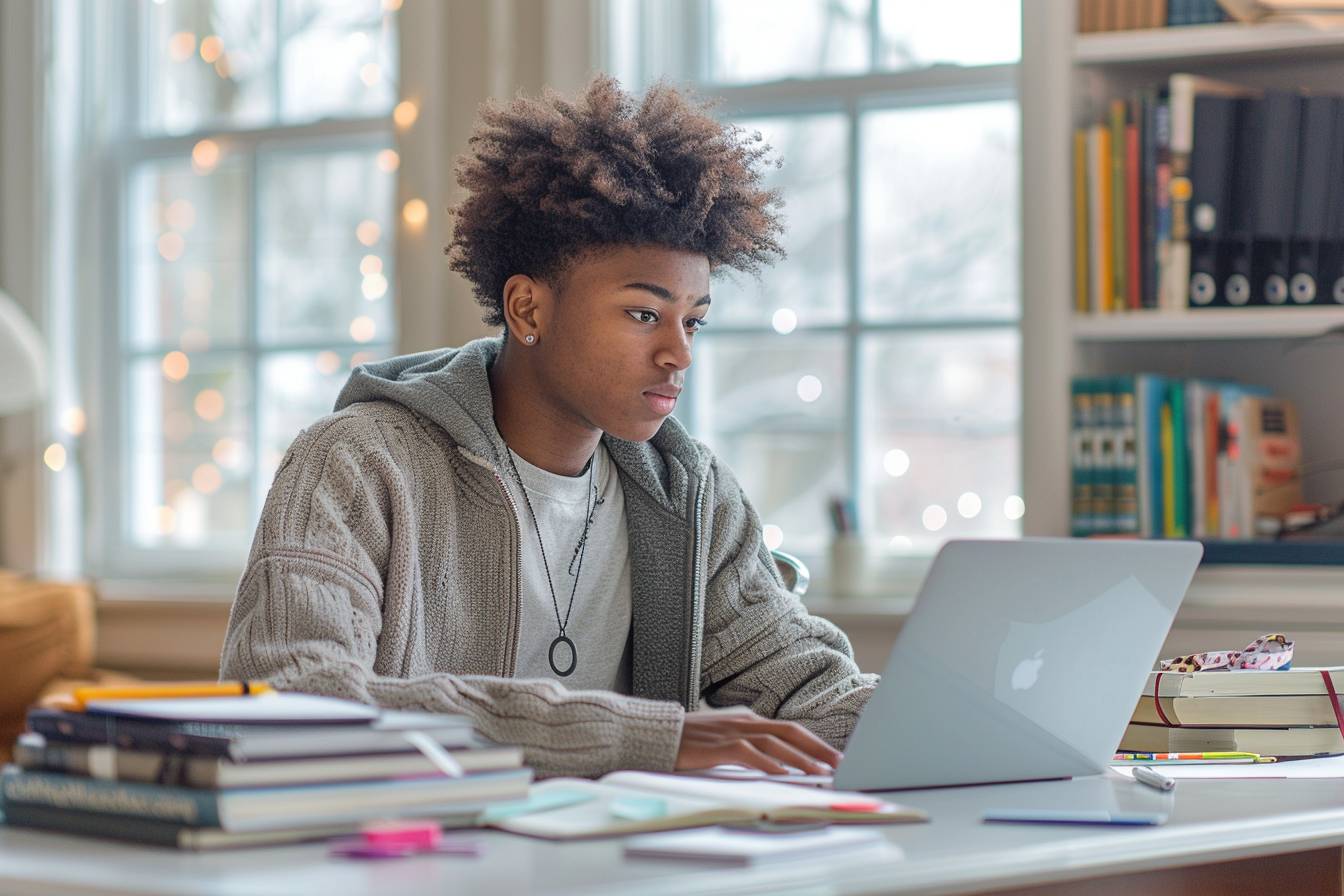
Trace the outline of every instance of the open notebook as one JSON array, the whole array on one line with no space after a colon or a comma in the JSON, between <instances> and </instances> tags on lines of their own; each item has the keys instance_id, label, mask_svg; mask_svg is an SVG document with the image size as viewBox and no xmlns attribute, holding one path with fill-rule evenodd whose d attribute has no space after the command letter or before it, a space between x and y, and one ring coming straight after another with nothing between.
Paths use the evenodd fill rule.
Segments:
<instances>
[{"instance_id":1,"label":"open notebook","mask_svg":"<svg viewBox=\"0 0 1344 896\"><path fill-rule=\"evenodd\" d=\"M535 837L560 840L759 821L788 822L827 822L862 824L926 821L928 816L920 810L877 799L868 794L826 791L766 781L724 781L653 773L624 771L612 773L596 781L558 777L533 786L528 802L489 809L482 822L487 826Z\"/></svg>"}]
</instances>

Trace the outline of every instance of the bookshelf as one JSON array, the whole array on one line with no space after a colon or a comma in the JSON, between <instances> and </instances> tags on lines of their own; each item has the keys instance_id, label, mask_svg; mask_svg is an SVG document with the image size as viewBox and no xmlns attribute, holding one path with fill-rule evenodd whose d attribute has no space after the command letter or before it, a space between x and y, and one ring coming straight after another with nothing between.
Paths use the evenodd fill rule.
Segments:
<instances>
[{"instance_id":1,"label":"bookshelf","mask_svg":"<svg viewBox=\"0 0 1344 896\"><path fill-rule=\"evenodd\" d=\"M1298 26L1224 24L1076 35L1073 5L1051 0L1024 0L1022 73L1023 233L1023 469L1026 535L1061 535L1069 533L1069 385L1072 375L1154 372L1183 377L1228 378L1263 384L1296 402L1302 420L1306 500L1337 502L1344 497L1344 417L1338 396L1344 387L1344 306L1191 310L1179 313L1133 312L1085 317L1072 311L1072 128L1095 113L1106 99L1161 82L1173 72L1191 72L1265 88L1299 86L1336 94L1344 88L1344 31L1320 31ZM1251 573L1265 604L1292 605L1307 587L1319 594L1322 581L1344 596L1344 543L1302 544L1210 541L1201 575L1204 595L1234 592Z\"/></svg>"}]
</instances>

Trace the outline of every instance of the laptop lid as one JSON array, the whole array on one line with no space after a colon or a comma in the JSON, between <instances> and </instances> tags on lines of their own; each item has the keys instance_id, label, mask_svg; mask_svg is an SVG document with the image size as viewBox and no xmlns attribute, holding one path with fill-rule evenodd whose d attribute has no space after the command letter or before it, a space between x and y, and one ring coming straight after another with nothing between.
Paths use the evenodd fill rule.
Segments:
<instances>
[{"instance_id":1,"label":"laptop lid","mask_svg":"<svg viewBox=\"0 0 1344 896\"><path fill-rule=\"evenodd\" d=\"M1101 772L1112 757L1204 550L1194 541L1033 539L947 542L936 556L911 613L898 635L881 682L856 726L834 779L837 789L891 789L1056 778Z\"/></svg>"}]
</instances>

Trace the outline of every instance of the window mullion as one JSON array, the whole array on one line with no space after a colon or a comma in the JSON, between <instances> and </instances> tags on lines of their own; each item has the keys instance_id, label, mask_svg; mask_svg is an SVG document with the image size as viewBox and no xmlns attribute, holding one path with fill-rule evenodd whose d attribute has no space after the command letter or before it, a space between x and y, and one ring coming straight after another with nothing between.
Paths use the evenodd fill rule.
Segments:
<instances>
[{"instance_id":1,"label":"window mullion","mask_svg":"<svg viewBox=\"0 0 1344 896\"><path fill-rule=\"evenodd\" d=\"M846 157L846 188L848 203L846 222L846 238L847 316L846 338L847 396L845 414L845 439L848 459L847 491L855 509L856 521L862 518L863 508L859 506L863 492L861 485L861 367L859 353L862 321L861 308L861 150L860 145L861 127L858 104L852 100L847 110L849 124Z\"/></svg>"},{"instance_id":2,"label":"window mullion","mask_svg":"<svg viewBox=\"0 0 1344 896\"><path fill-rule=\"evenodd\" d=\"M261 170L260 147L254 147L247 162L248 180L247 292L245 329L245 365L249 375L249 406L252 485L251 489L253 518L259 517L264 497L260 473L262 465L262 415L261 402L263 393L261 382L262 370L260 346L261 342L260 324L261 280L259 255L261 218L260 182Z\"/></svg>"}]
</instances>

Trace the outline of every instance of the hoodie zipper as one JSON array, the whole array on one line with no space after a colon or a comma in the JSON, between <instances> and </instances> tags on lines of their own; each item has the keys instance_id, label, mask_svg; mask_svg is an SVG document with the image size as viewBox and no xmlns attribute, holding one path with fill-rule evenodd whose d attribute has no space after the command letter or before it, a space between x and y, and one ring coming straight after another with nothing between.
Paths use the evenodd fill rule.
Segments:
<instances>
[{"instance_id":1,"label":"hoodie zipper","mask_svg":"<svg viewBox=\"0 0 1344 896\"><path fill-rule=\"evenodd\" d=\"M690 580L691 602L688 628L689 650L689 664L686 676L683 703L689 712L698 708L698 685L702 639L697 623L701 616L701 570L703 565L701 555L703 545L702 524L705 488L703 475L698 478L695 495L693 499L692 564Z\"/></svg>"},{"instance_id":2,"label":"hoodie zipper","mask_svg":"<svg viewBox=\"0 0 1344 896\"><path fill-rule=\"evenodd\" d=\"M492 475L499 486L513 512L513 519L515 531L515 555L512 629L513 633L513 644L506 666L506 675L511 678L516 672L517 649L520 631L520 618L521 606L520 583L522 562L521 549L521 523L518 507L504 481L497 471L490 469Z\"/></svg>"}]
</instances>

